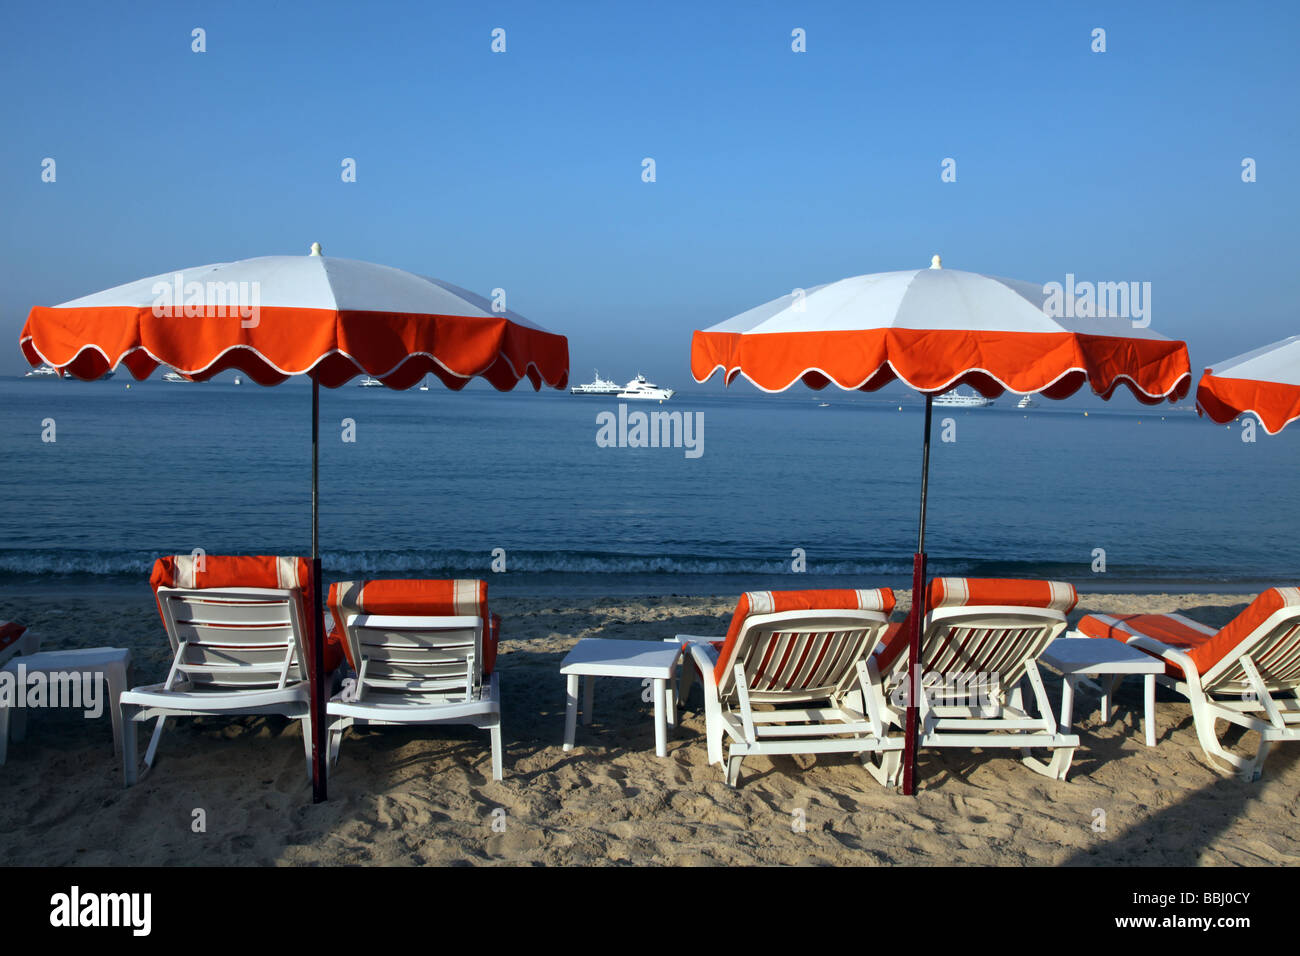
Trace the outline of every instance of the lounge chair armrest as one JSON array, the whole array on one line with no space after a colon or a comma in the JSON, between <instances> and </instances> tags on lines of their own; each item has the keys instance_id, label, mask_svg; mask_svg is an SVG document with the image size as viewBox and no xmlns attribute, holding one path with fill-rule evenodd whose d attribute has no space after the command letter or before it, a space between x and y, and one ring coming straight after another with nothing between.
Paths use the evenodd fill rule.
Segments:
<instances>
[{"instance_id":1,"label":"lounge chair armrest","mask_svg":"<svg viewBox=\"0 0 1300 956\"><path fill-rule=\"evenodd\" d=\"M1150 637L1139 635L1129 639L1126 643L1131 646L1144 650L1179 667L1189 682L1199 685L1200 681L1200 676L1195 664L1187 654L1180 650Z\"/></svg>"},{"instance_id":2,"label":"lounge chair armrest","mask_svg":"<svg viewBox=\"0 0 1300 956\"><path fill-rule=\"evenodd\" d=\"M688 650L701 674L705 679L706 686L715 686L714 671L718 662L719 652L706 640L694 642L688 645Z\"/></svg>"},{"instance_id":3,"label":"lounge chair armrest","mask_svg":"<svg viewBox=\"0 0 1300 956\"><path fill-rule=\"evenodd\" d=\"M674 639L685 644L693 644L700 643L707 644L716 642L721 643L725 641L725 637L713 636L704 636L685 634L677 634Z\"/></svg>"}]
</instances>

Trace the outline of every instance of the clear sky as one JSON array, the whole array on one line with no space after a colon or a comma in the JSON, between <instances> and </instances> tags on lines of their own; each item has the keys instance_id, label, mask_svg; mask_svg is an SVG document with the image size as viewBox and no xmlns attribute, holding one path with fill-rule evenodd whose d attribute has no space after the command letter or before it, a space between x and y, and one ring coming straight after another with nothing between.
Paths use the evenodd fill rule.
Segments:
<instances>
[{"instance_id":1,"label":"clear sky","mask_svg":"<svg viewBox=\"0 0 1300 956\"><path fill-rule=\"evenodd\" d=\"M1040 281L1079 279L1152 282L1152 328L1188 342L1194 369L1300 331L1297 249L1300 3L1268 3L446 3L224 2L10 4L0 38L0 218L1 375L26 370L16 340L27 310L176 268L265 254L303 254L318 240L328 255L375 261L448 280L483 294L501 286L512 309L570 337L573 381L589 380L592 367L621 380L639 370L663 384L688 386L690 333L792 290L856 274L926 266L937 251L947 267ZM357 182L341 181L343 158L356 159ZM193 28L206 30L206 53L191 52ZM957 182L941 182L943 159L956 160ZM1243 158L1256 160L1257 182L1242 182ZM41 182L44 158L56 160L56 182ZM493 29L505 29L506 52L491 52ZM645 157L656 160L656 182L641 181ZM806 53L791 50L794 29L806 30ZM1092 52L1094 28L1105 29L1105 53Z\"/></svg>"}]
</instances>

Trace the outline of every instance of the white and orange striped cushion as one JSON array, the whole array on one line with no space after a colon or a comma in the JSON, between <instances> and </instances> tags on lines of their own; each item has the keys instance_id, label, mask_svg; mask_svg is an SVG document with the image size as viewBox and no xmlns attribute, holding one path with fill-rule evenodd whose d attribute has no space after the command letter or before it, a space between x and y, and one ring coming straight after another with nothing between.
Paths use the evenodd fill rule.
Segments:
<instances>
[{"instance_id":1,"label":"white and orange striped cushion","mask_svg":"<svg viewBox=\"0 0 1300 956\"><path fill-rule=\"evenodd\" d=\"M263 588L297 590L300 596L299 608L305 634L309 640L314 631L316 616L310 563L303 557L199 555L173 555L156 559L150 581L156 595L159 587L199 590L210 588ZM343 652L340 643L327 636L324 652L326 672L332 672L342 662Z\"/></svg>"},{"instance_id":2,"label":"white and orange striped cushion","mask_svg":"<svg viewBox=\"0 0 1300 956\"><path fill-rule=\"evenodd\" d=\"M790 591L757 591L744 593L738 602L725 641L719 646L719 658L714 671L715 679L720 685L732 664L737 640L747 618L752 615L798 610L876 610L888 615L894 607L895 599L890 588L857 590L845 589ZM770 673L783 672L790 668L780 666L782 662L764 661L759 668L760 672ZM751 689L773 689L767 686L760 687L755 686Z\"/></svg>"},{"instance_id":3,"label":"white and orange striped cushion","mask_svg":"<svg viewBox=\"0 0 1300 956\"><path fill-rule=\"evenodd\" d=\"M1178 614L1088 615L1079 621L1078 630L1091 638L1114 638L1125 642L1134 636L1146 636L1185 653L1194 663L1199 673L1203 675L1219 663L1277 611L1287 607L1300 607L1300 587L1269 588L1257 596L1244 611L1218 631ZM1185 677L1180 667L1170 661L1165 669L1172 677ZM1267 660L1255 661L1262 668L1266 668Z\"/></svg>"},{"instance_id":4,"label":"white and orange striped cushion","mask_svg":"<svg viewBox=\"0 0 1300 956\"><path fill-rule=\"evenodd\" d=\"M491 675L496 658L500 624L499 616L489 614L486 581L463 579L377 579L337 582L330 587L328 603L336 628L331 634L339 640L350 659L351 655L346 642L342 640L343 618L346 614L361 613L380 615L444 616L476 616L484 620L483 639L483 674ZM355 668L359 662L352 661Z\"/></svg>"},{"instance_id":5,"label":"white and orange striped cushion","mask_svg":"<svg viewBox=\"0 0 1300 956\"><path fill-rule=\"evenodd\" d=\"M930 580L927 590L927 612L941 608L964 606L968 607L999 606L1044 608L1068 613L1077 605L1078 596L1075 588L1068 583L1044 580L992 579L941 577ZM888 668L907 646L914 624L915 603L905 622L892 624L888 630L878 658L881 668Z\"/></svg>"},{"instance_id":6,"label":"white and orange striped cushion","mask_svg":"<svg viewBox=\"0 0 1300 956\"><path fill-rule=\"evenodd\" d=\"M2 651L19 640L26 631L26 627L15 622L7 622L0 625L0 651Z\"/></svg>"}]
</instances>

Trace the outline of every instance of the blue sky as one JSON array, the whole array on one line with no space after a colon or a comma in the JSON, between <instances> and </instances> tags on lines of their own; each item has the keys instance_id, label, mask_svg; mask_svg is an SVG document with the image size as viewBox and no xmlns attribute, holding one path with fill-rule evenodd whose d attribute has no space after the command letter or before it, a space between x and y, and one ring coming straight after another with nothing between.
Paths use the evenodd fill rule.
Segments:
<instances>
[{"instance_id":1,"label":"blue sky","mask_svg":"<svg viewBox=\"0 0 1300 956\"><path fill-rule=\"evenodd\" d=\"M688 385L690 332L790 291L850 275L925 266L936 251L949 267L1039 281L1079 279L1151 281L1153 328L1190 343L1193 369L1300 331L1296 234L1300 4L1120 3L922 4L319 3L24 4L10 9L0 43L4 135L0 137L0 331L12 344L0 353L0 375L25 370L16 339L28 310L174 268L257 255L305 253L318 240L328 254L392 264L486 293L503 286L512 308L570 338L574 381L588 380L592 366L620 380L640 370L666 385ZM357 183L340 181L342 158L357 159ZM191 53L192 28L206 29L207 53ZM1242 183L1242 158L1257 160L1258 182ZM943 158L957 160L957 182L940 182ZM41 182L42 158L57 160L57 182ZM491 30L506 29L506 53L491 53ZM641 182L642 158L655 158L657 182ZM807 53L791 52L792 29L806 30ZM1093 28L1106 29L1106 53L1091 52Z\"/></svg>"}]
</instances>

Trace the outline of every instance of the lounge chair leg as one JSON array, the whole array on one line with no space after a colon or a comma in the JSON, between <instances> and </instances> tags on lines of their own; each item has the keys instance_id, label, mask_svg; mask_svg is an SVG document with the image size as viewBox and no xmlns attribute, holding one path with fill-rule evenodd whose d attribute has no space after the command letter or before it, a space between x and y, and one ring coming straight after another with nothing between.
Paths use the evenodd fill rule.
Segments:
<instances>
[{"instance_id":1,"label":"lounge chair leg","mask_svg":"<svg viewBox=\"0 0 1300 956\"><path fill-rule=\"evenodd\" d=\"M7 758L7 746L9 734L9 728L10 718L9 714L10 708L5 706L0 705L0 766L3 766Z\"/></svg>"},{"instance_id":2,"label":"lounge chair leg","mask_svg":"<svg viewBox=\"0 0 1300 956\"><path fill-rule=\"evenodd\" d=\"M299 721L303 737L306 761L306 769L308 781L312 782L312 744L313 736L311 730L311 722L309 717L305 717ZM328 759L326 770L328 775Z\"/></svg>"},{"instance_id":3,"label":"lounge chair leg","mask_svg":"<svg viewBox=\"0 0 1300 956\"><path fill-rule=\"evenodd\" d=\"M501 726L499 720L491 726L490 730L492 757L492 771L494 780L499 781L503 779Z\"/></svg>"},{"instance_id":4,"label":"lounge chair leg","mask_svg":"<svg viewBox=\"0 0 1300 956\"><path fill-rule=\"evenodd\" d=\"M729 787L736 787L738 783L743 756L737 755L732 755L727 759L726 772L726 782Z\"/></svg>"},{"instance_id":5,"label":"lounge chair leg","mask_svg":"<svg viewBox=\"0 0 1300 956\"><path fill-rule=\"evenodd\" d=\"M157 750L166 719L166 715L160 715L157 720L151 739L146 751L144 761L146 766L152 767L155 759Z\"/></svg>"},{"instance_id":6,"label":"lounge chair leg","mask_svg":"<svg viewBox=\"0 0 1300 956\"><path fill-rule=\"evenodd\" d=\"M128 788L134 785L138 780L138 755L137 722L134 718L135 708L129 705L122 705L122 753L124 776L124 787Z\"/></svg>"},{"instance_id":7,"label":"lounge chair leg","mask_svg":"<svg viewBox=\"0 0 1300 956\"><path fill-rule=\"evenodd\" d=\"M884 787L893 787L897 785L897 778L901 763L901 750L891 750L879 753L879 764L874 759L872 753L863 753L862 758L863 764L872 777Z\"/></svg>"}]
</instances>

